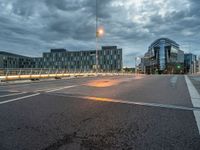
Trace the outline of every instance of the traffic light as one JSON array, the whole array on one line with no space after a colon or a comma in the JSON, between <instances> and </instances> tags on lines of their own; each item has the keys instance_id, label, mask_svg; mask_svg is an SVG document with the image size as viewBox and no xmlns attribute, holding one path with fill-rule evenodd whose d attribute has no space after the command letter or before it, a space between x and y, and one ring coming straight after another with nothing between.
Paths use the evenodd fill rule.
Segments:
<instances>
[{"instance_id":1,"label":"traffic light","mask_svg":"<svg viewBox=\"0 0 200 150\"><path fill-rule=\"evenodd\" d=\"M177 69L180 69L182 67L179 65L177 65Z\"/></svg>"}]
</instances>

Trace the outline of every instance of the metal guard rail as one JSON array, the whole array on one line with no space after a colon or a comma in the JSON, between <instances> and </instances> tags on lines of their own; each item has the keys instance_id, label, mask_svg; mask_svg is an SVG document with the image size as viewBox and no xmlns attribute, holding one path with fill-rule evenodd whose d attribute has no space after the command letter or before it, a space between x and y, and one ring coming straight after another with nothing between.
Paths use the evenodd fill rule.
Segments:
<instances>
[{"instance_id":1,"label":"metal guard rail","mask_svg":"<svg viewBox=\"0 0 200 150\"><path fill-rule=\"evenodd\" d=\"M83 71L74 71L72 72L68 70L54 69L0 69L0 81L4 81L19 80L37 79L54 78L72 77L85 76L94 76L101 75L99 76L112 75L130 75L126 73L116 72L104 72L98 71L98 73L94 71L87 71L89 72Z\"/></svg>"}]
</instances>

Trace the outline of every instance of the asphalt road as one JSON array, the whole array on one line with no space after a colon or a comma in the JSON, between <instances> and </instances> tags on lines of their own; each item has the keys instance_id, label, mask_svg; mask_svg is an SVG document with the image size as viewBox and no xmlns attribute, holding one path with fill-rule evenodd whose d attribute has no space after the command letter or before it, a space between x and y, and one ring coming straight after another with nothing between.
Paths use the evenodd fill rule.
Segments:
<instances>
[{"instance_id":1,"label":"asphalt road","mask_svg":"<svg viewBox=\"0 0 200 150\"><path fill-rule=\"evenodd\" d=\"M66 149L75 150L130 150L200 150L200 144L199 123L197 115L200 111L200 107L194 105L185 77L185 76L164 75L144 76L120 76L98 77L79 78L60 80L46 81L35 83L13 84L0 86L0 150L64 150ZM200 93L200 77L194 77L190 77L191 82Z\"/></svg>"}]
</instances>

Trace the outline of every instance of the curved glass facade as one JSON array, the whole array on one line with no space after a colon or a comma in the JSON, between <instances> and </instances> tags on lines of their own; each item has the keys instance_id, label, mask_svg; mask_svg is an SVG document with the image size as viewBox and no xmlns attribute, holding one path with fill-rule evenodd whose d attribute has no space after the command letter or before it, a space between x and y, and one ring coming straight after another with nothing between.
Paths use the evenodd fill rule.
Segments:
<instances>
[{"instance_id":1,"label":"curved glass facade","mask_svg":"<svg viewBox=\"0 0 200 150\"><path fill-rule=\"evenodd\" d=\"M184 52L180 50L179 45L174 41L170 39L166 38L160 38L153 42L149 47L148 51L145 55L144 57L145 62L144 60L145 72L146 70L149 74L160 73L168 73L181 72L183 67L176 67L178 66L182 66L184 63ZM179 70L176 69L178 68Z\"/></svg>"},{"instance_id":2,"label":"curved glass facade","mask_svg":"<svg viewBox=\"0 0 200 150\"><path fill-rule=\"evenodd\" d=\"M160 60L159 58L159 64L160 70L164 70L166 67L165 63L166 65L165 59L166 61L165 56L165 40L160 40L160 49L159 56Z\"/></svg>"}]
</instances>

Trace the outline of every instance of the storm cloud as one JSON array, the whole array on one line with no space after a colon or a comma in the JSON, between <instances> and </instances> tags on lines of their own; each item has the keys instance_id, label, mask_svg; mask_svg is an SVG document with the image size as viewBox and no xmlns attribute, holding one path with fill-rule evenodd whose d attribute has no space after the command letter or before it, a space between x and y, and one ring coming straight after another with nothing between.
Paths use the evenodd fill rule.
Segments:
<instances>
[{"instance_id":1,"label":"storm cloud","mask_svg":"<svg viewBox=\"0 0 200 150\"><path fill-rule=\"evenodd\" d=\"M65 48L69 50L80 50L95 49L95 29L96 1L94 0L0 0L0 50L17 53L29 56L41 56L43 51L49 51L50 48ZM106 33L103 37L99 39L99 45L116 45L119 47L123 48L124 58L124 66L134 66L134 57L143 55L147 50L148 46L156 39L162 37L166 37L175 41L181 45L181 48L187 52L192 52L199 55L200 19L200 4L198 0L114 0L98 0L98 5L97 9L99 21L99 25L104 27Z\"/></svg>"}]
</instances>

